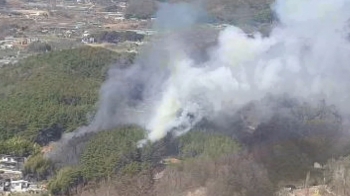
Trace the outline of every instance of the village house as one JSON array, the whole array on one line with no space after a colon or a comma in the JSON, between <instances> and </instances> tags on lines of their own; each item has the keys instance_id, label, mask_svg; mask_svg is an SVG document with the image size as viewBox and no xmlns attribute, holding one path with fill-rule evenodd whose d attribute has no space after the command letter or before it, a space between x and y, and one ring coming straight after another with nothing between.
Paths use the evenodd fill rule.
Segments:
<instances>
[{"instance_id":1,"label":"village house","mask_svg":"<svg viewBox=\"0 0 350 196\"><path fill-rule=\"evenodd\" d=\"M39 40L39 38L35 37L21 37L19 38L11 36L8 36L3 39L5 40L1 40L0 43L0 49L4 49L3 50L7 49L11 49L15 47L24 47L31 43Z\"/></svg>"},{"instance_id":2,"label":"village house","mask_svg":"<svg viewBox=\"0 0 350 196\"><path fill-rule=\"evenodd\" d=\"M11 170L20 171L23 167L25 159L24 157L15 157L8 155L0 155L0 169Z\"/></svg>"},{"instance_id":3,"label":"village house","mask_svg":"<svg viewBox=\"0 0 350 196\"><path fill-rule=\"evenodd\" d=\"M4 50L8 49L12 49L13 48L13 44L9 43L1 42L0 45L0 49Z\"/></svg>"},{"instance_id":4,"label":"village house","mask_svg":"<svg viewBox=\"0 0 350 196\"><path fill-rule=\"evenodd\" d=\"M7 43L12 43L16 41L16 38L12 36L7 36L4 38L4 42Z\"/></svg>"},{"instance_id":5,"label":"village house","mask_svg":"<svg viewBox=\"0 0 350 196\"><path fill-rule=\"evenodd\" d=\"M1 169L0 168L1 175L0 173L1 178L6 179L19 180L23 178L23 174L22 171L7 170Z\"/></svg>"},{"instance_id":6,"label":"village house","mask_svg":"<svg viewBox=\"0 0 350 196\"><path fill-rule=\"evenodd\" d=\"M27 181L23 179L23 174L22 172L26 158L22 157L17 157L9 155L0 155L0 196L2 192L3 193L15 192L19 193L23 192L32 193L40 193L47 190L45 188L41 187L37 184Z\"/></svg>"},{"instance_id":7,"label":"village house","mask_svg":"<svg viewBox=\"0 0 350 196\"><path fill-rule=\"evenodd\" d=\"M82 36L82 43L86 43L84 44L90 43L94 43L95 41L94 37L91 37L88 31L84 31L83 35Z\"/></svg>"},{"instance_id":8,"label":"village house","mask_svg":"<svg viewBox=\"0 0 350 196\"><path fill-rule=\"evenodd\" d=\"M24 180L13 180L8 179L0 181L0 193L2 192L21 193L25 193L23 192L34 194L38 194L46 191L47 190L43 187L40 187L38 184L32 183L28 181Z\"/></svg>"},{"instance_id":9,"label":"village house","mask_svg":"<svg viewBox=\"0 0 350 196\"><path fill-rule=\"evenodd\" d=\"M317 169L323 169L323 167L320 163L316 162L314 162L314 168Z\"/></svg>"},{"instance_id":10,"label":"village house","mask_svg":"<svg viewBox=\"0 0 350 196\"><path fill-rule=\"evenodd\" d=\"M19 181L11 181L11 192L26 192L29 187L29 182L27 181L21 180L17 180Z\"/></svg>"},{"instance_id":11,"label":"village house","mask_svg":"<svg viewBox=\"0 0 350 196\"><path fill-rule=\"evenodd\" d=\"M5 192L9 192L11 188L11 180L9 179L5 179L7 180L0 180L0 193Z\"/></svg>"}]
</instances>

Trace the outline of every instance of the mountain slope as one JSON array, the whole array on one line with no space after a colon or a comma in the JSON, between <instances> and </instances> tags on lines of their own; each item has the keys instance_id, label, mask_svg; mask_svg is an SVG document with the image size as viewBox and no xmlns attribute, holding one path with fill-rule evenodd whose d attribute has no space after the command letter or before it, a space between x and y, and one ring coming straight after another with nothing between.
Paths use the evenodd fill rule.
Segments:
<instances>
[{"instance_id":1,"label":"mountain slope","mask_svg":"<svg viewBox=\"0 0 350 196\"><path fill-rule=\"evenodd\" d=\"M53 140L59 139L62 132L71 131L87 123L89 119L87 115L92 112L97 101L99 89L103 81L108 67L121 59L127 59L130 63L133 58L133 54L120 54L101 48L84 47L76 49L57 51L27 58L14 65L8 65L0 70L0 143L15 136L44 145Z\"/></svg>"}]
</instances>

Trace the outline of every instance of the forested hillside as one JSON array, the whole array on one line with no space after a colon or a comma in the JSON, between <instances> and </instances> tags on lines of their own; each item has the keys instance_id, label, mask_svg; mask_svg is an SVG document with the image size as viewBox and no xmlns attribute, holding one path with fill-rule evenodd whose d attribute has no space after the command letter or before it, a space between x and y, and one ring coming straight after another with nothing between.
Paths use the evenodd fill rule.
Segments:
<instances>
[{"instance_id":1,"label":"forested hillside","mask_svg":"<svg viewBox=\"0 0 350 196\"><path fill-rule=\"evenodd\" d=\"M35 143L41 145L45 145L60 138L62 133L72 131L78 127L87 124L93 114L95 105L98 98L98 92L109 66L121 59L127 59L126 63L130 63L133 59L134 54L118 54L105 49L97 48L84 47L78 49L57 51L27 58L14 65L9 65L0 69L0 93L2 99L0 103L0 144L8 147L0 148L1 153L21 155L27 155L33 151L31 144ZM17 147L10 145L4 145L13 142L17 142Z\"/></svg>"},{"instance_id":2,"label":"forested hillside","mask_svg":"<svg viewBox=\"0 0 350 196\"><path fill-rule=\"evenodd\" d=\"M336 67L336 63L347 63L344 53L331 52L322 59L318 52L324 53L322 46L329 44L322 39L311 39L314 33L307 32L305 38L301 28L296 31L294 22L291 29L281 26L272 40L245 33L234 27L222 31L215 25L196 25L183 31L176 29L168 35L160 33L146 40L143 35L130 32L105 31L92 34L97 43L119 43L126 40L142 42L139 56L133 53L115 52L97 44L73 49L50 51L47 44L30 45L28 49L43 52L0 68L0 154L28 157L23 168L24 180L39 181L46 185L49 193L54 196L64 195L153 196L272 196L285 187L302 189L309 186L323 186L319 193L323 196L335 195L350 196L350 117L343 113L346 109L337 107L331 100L321 99L319 95L312 98L298 96L308 90L306 81L312 83L315 72L320 71L320 77L316 77L311 89L316 91L319 86L323 90L322 81L324 75L348 71L343 67ZM206 11L206 23L233 24L244 29L260 31L275 20L271 7L272 0L207 0L202 5ZM165 2L195 2L191 0L127 0L126 18L148 19L155 16L158 6ZM120 1L94 0L112 11ZM310 74L302 64L323 65L323 60L327 61L322 70L315 70ZM338 84L340 80L334 80L333 91L349 89ZM334 48L345 50L338 39ZM279 74L291 79L284 83ZM153 133L162 135L155 139L149 136ZM338 79L337 75L330 75L329 80ZM284 65L292 68L281 71ZM286 194L281 196L291 196L289 188Z\"/></svg>"},{"instance_id":3,"label":"forested hillside","mask_svg":"<svg viewBox=\"0 0 350 196\"><path fill-rule=\"evenodd\" d=\"M60 138L63 132L69 132L88 123L94 113L100 87L105 78L107 69L112 65L127 65L133 62L134 54L120 54L100 48L84 47L77 49L58 51L30 57L14 65L6 66L0 70L1 86L0 90L2 98L0 114L1 134L1 153L25 156L31 155L25 166L24 174L28 178L41 181L47 179L49 191L55 195L81 194L91 195L94 190L98 194L108 191L112 195L160 195L182 195L193 190L203 191L209 195L248 195L255 196L256 192L268 196L287 183L301 184L308 171L312 170L312 163L317 161L327 165L327 182L339 188L339 178L334 175L336 165L348 165L347 160L329 162L329 158L348 154L347 135L340 126L342 120L334 108L323 103L316 105L300 103L287 96L278 97L268 96L262 100L250 103L230 119L231 125L225 128L206 120L200 123L189 133L175 139L171 134L159 141L137 149L137 142L146 136L143 128L131 125L97 133L90 133L75 141L71 149L66 151L65 155L77 157L78 163L71 164L68 159L61 159L63 163L58 164L45 158L41 152L42 147ZM278 109L270 121L260 124L252 134L247 131L259 114L259 105L272 105ZM312 182L316 184L320 183L320 171L313 171ZM161 162L168 157L175 157L177 161L169 165ZM75 154L77 145L85 150L81 154ZM156 175L162 175L161 180L155 180ZM241 119L242 114L246 119Z\"/></svg>"}]
</instances>

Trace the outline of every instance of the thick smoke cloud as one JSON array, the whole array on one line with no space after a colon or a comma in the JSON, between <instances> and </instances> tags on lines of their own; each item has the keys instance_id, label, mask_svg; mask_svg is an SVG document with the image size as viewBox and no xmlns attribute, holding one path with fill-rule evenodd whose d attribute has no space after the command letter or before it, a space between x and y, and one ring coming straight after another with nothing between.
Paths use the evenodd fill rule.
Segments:
<instances>
[{"instance_id":1,"label":"thick smoke cloud","mask_svg":"<svg viewBox=\"0 0 350 196\"><path fill-rule=\"evenodd\" d=\"M228 27L219 33L216 45L207 50L208 59L198 59L193 57L186 40L182 36L181 32L191 30L202 12L195 12L195 8L185 4L163 5L158 13L158 21L156 25L160 32L137 59L134 65L126 68L114 67L108 72L108 78L101 88L99 108L93 121L88 127L81 128L73 133L64 135L57 149L63 149L66 144L87 133L100 131L127 124L136 124L148 130L146 139L139 144L149 141L154 142L164 137L170 132L177 136L187 132L203 119L215 120L220 115L230 116L239 110L243 106L251 101L260 99L267 94L277 95L286 93L305 101L318 103L318 100L324 99L338 107L343 114L348 114L350 71L348 64L350 60L350 44L348 40L348 20L350 16L350 0L278 0L272 6L278 17L279 23L272 31L269 37L264 38L258 33L252 36L247 36L240 28L233 26ZM260 114L266 119L272 111L267 105Z\"/></svg>"},{"instance_id":2,"label":"thick smoke cloud","mask_svg":"<svg viewBox=\"0 0 350 196\"><path fill-rule=\"evenodd\" d=\"M333 1L327 1L279 0L273 6L280 20L280 25L274 28L269 38L264 38L258 33L252 38L248 36L239 28L232 26L227 28L220 33L217 46L210 51L210 59L206 62L199 65L195 63L191 57L182 52L182 48L175 48L171 51L172 61L169 67L173 70L168 78L164 83L164 88L159 94L159 100L155 102L156 106L146 127L149 131L148 140L155 141L161 139L166 133L175 129L175 135L180 135L190 130L192 126L204 118L211 118L218 114L235 112L235 108L239 108L249 101L262 98L266 93L279 94L287 93L311 102L324 99L344 110L349 100L348 94L349 70L347 63L350 59L348 55L349 49L347 21L350 16L348 10L350 2L345 0Z\"/></svg>"}]
</instances>

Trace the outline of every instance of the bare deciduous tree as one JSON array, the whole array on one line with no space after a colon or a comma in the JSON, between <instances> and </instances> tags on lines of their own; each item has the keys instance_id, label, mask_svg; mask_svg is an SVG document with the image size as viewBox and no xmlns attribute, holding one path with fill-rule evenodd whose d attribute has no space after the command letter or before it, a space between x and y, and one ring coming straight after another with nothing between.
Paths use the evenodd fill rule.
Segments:
<instances>
[{"instance_id":1,"label":"bare deciduous tree","mask_svg":"<svg viewBox=\"0 0 350 196\"><path fill-rule=\"evenodd\" d=\"M160 181L155 184L155 191L157 196L180 195L192 190L197 190L205 187L206 195L229 196L253 196L257 193L262 196L272 196L274 191L272 185L268 178L267 171L253 159L253 157L246 154L241 154L239 155L227 155L217 160L209 159L198 159L184 163L184 164L173 167L167 168L163 177Z\"/></svg>"},{"instance_id":2,"label":"bare deciduous tree","mask_svg":"<svg viewBox=\"0 0 350 196\"><path fill-rule=\"evenodd\" d=\"M331 188L335 193L337 195L341 196L345 196L350 195L350 157L346 157L338 160L330 160L327 165L326 168L326 179L328 182Z\"/></svg>"}]
</instances>

